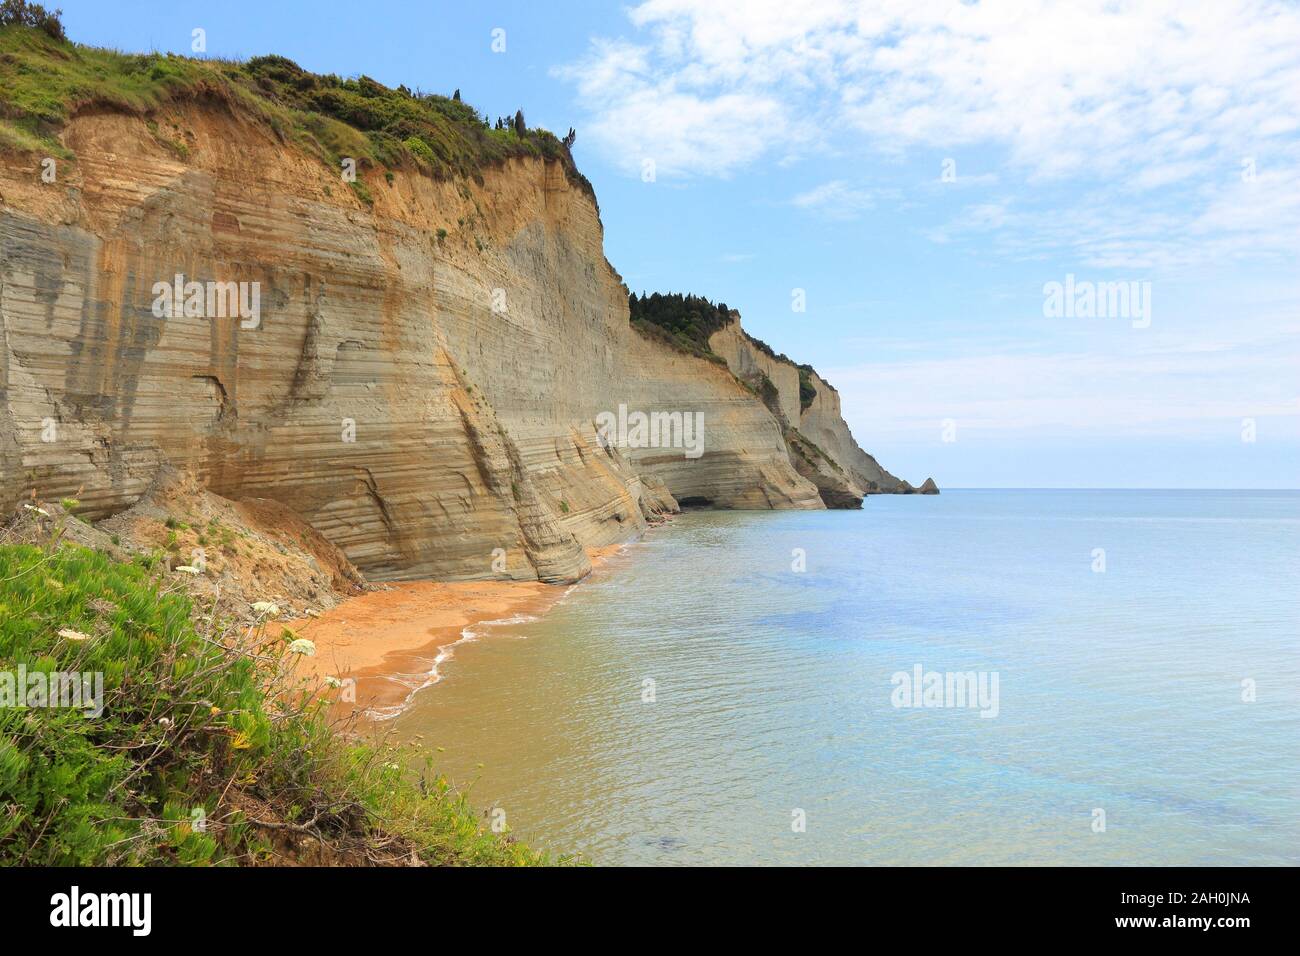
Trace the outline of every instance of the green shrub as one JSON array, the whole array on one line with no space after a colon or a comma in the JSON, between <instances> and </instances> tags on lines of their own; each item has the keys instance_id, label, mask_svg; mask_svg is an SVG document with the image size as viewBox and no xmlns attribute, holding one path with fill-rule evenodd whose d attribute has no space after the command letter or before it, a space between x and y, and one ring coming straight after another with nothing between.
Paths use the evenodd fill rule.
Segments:
<instances>
[{"instance_id":1,"label":"green shrub","mask_svg":"<svg viewBox=\"0 0 1300 956\"><path fill-rule=\"evenodd\" d=\"M767 408L775 415L779 417L781 413L779 391L766 373L760 371L756 392Z\"/></svg>"},{"instance_id":2,"label":"green shrub","mask_svg":"<svg viewBox=\"0 0 1300 956\"><path fill-rule=\"evenodd\" d=\"M42 5L21 0L3 0L0 4L0 26L16 25L36 28L42 31L54 40L63 41L66 37L60 18L62 13L61 9L57 9L52 12L47 11Z\"/></svg>"},{"instance_id":3,"label":"green shrub","mask_svg":"<svg viewBox=\"0 0 1300 956\"><path fill-rule=\"evenodd\" d=\"M348 183L355 194L362 202L368 206L372 206L374 202L373 197L367 187L360 179Z\"/></svg>"},{"instance_id":4,"label":"green shrub","mask_svg":"<svg viewBox=\"0 0 1300 956\"><path fill-rule=\"evenodd\" d=\"M799 376L800 398L801 411L805 410L810 407L816 397L817 391L812 381L813 370L811 366L805 365L798 366Z\"/></svg>"},{"instance_id":5,"label":"green shrub","mask_svg":"<svg viewBox=\"0 0 1300 956\"><path fill-rule=\"evenodd\" d=\"M784 353L777 353L764 341L746 333L746 338L752 346L770 358L788 364L793 365L797 364Z\"/></svg>"},{"instance_id":6,"label":"green shrub","mask_svg":"<svg viewBox=\"0 0 1300 956\"><path fill-rule=\"evenodd\" d=\"M730 324L733 320L725 303L714 304L706 298L689 294L673 293L663 294L657 292L639 297L634 293L629 294L629 311L631 320L647 322L660 327L680 338L691 347L707 352L709 339L713 334Z\"/></svg>"},{"instance_id":7,"label":"green shrub","mask_svg":"<svg viewBox=\"0 0 1300 956\"><path fill-rule=\"evenodd\" d=\"M269 822L245 817L226 801L232 789L279 811L281 824L330 842L369 841L379 847L403 839L430 863L527 864L549 861L522 845L483 829L464 796L425 769L417 782L394 750L344 742L331 731L319 691L291 680L284 636L261 634L256 648L199 636L191 603L155 575L156 561L118 563L87 549L67 545L57 550L11 544L0 552L0 865L212 864L253 862L269 853L259 827ZM3 696L3 676L31 673L55 671L102 674L102 714L88 717L83 709L20 706Z\"/></svg>"},{"instance_id":8,"label":"green shrub","mask_svg":"<svg viewBox=\"0 0 1300 956\"><path fill-rule=\"evenodd\" d=\"M188 601L176 595L159 595L144 567L116 563L86 548L66 547L50 555L31 545L0 548L0 671L102 673L103 713L93 718L80 709L0 707L0 843L0 862L45 865L117 864L171 859L210 862L217 846L203 834L181 830L164 822L167 803L203 807L185 792L186 781L215 765L238 776L262 757L271 737L271 720L260 705L252 660L234 658L195 637ZM241 750L229 746L240 733L248 744Z\"/></svg>"},{"instance_id":9,"label":"green shrub","mask_svg":"<svg viewBox=\"0 0 1300 956\"><path fill-rule=\"evenodd\" d=\"M436 160L432 148L423 140L419 137L413 135L404 140L404 144L411 153L430 167L434 167Z\"/></svg>"}]
</instances>

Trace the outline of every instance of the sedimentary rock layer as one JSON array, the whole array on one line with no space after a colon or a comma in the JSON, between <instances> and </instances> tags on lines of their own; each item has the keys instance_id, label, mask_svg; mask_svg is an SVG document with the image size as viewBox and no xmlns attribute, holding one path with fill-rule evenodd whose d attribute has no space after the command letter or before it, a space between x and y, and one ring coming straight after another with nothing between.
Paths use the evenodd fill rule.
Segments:
<instances>
[{"instance_id":1,"label":"sedimentary rock layer","mask_svg":"<svg viewBox=\"0 0 1300 956\"><path fill-rule=\"evenodd\" d=\"M813 481L826 505L833 508L859 507L865 494L912 493L916 488L886 471L857 444L843 418L839 393L812 370L806 371L815 393L805 408L800 391L800 368L789 360L775 355L745 333L736 313L734 322L710 336L710 348L724 359L737 377L750 384L761 396L768 388L767 405L783 427L791 462L799 474ZM927 479L920 493L939 493L932 479Z\"/></svg>"},{"instance_id":2,"label":"sedimentary rock layer","mask_svg":"<svg viewBox=\"0 0 1300 956\"><path fill-rule=\"evenodd\" d=\"M633 538L649 515L685 503L728 508L821 508L825 495L793 465L783 429L793 424L858 479L895 482L853 443L828 387L811 408L798 414L798 375L774 368L783 415L775 415L730 369L647 339L629 326L625 286L604 258L598 209L555 162L521 158L484 171L481 182L441 182L412 171L363 172L373 203L368 205L333 171L222 103L185 102L155 119L185 133L184 158L158 141L144 119L111 112L84 112L65 127L61 138L76 160L60 162L56 183L42 182L38 156L4 153L0 167L0 510L26 495L77 497L87 518L104 518L130 507L168 463L224 498L273 500L295 510L371 579L510 577L559 581L577 579L590 567L584 550ZM644 412L701 413L704 453L599 440L594 421L622 405ZM159 313L157 283L257 283L257 320L199 315Z\"/></svg>"}]
</instances>

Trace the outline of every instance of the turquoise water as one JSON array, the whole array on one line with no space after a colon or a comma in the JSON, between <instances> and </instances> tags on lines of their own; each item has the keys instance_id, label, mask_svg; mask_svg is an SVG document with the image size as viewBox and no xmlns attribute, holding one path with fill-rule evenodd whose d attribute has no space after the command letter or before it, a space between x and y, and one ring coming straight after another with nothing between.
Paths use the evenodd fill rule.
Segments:
<instances>
[{"instance_id":1,"label":"turquoise water","mask_svg":"<svg viewBox=\"0 0 1300 956\"><path fill-rule=\"evenodd\" d=\"M648 535L541 620L484 628L441 667L444 676L394 722L399 736L442 748L437 763L483 807L500 807L514 833L535 844L609 864L1297 864L1300 852L1300 492L952 491L937 497L872 497L861 512L691 513ZM997 673L997 716L970 707L895 708L893 674L924 671ZM805 551L806 571L792 571L794 549ZM1243 680L1254 681L1255 701L1243 700Z\"/></svg>"}]
</instances>

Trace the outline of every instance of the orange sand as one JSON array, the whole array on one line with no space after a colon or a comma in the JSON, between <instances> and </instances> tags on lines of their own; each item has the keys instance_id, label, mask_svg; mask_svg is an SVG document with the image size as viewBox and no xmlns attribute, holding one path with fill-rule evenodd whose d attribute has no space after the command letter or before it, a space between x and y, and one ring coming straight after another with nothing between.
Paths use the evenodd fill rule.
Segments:
<instances>
[{"instance_id":1,"label":"orange sand","mask_svg":"<svg viewBox=\"0 0 1300 956\"><path fill-rule=\"evenodd\" d=\"M386 708L402 703L413 688L392 678L399 675L409 678L426 672L438 649L461 639L464 627L518 615L541 616L561 598L569 587L531 582L489 581L445 583L424 581L388 585L386 590L370 592L345 600L320 616L285 623L299 636L313 641L317 649L314 657L301 659L299 674L319 680L327 676L356 679L356 708ZM616 545L587 550L594 570L625 546Z\"/></svg>"}]
</instances>

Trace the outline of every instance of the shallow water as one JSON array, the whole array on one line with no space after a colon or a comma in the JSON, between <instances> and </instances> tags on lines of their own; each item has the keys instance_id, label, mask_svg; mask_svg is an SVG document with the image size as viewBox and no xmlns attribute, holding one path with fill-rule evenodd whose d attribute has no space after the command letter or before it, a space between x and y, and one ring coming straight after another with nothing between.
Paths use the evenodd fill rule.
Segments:
<instances>
[{"instance_id":1,"label":"shallow water","mask_svg":"<svg viewBox=\"0 0 1300 956\"><path fill-rule=\"evenodd\" d=\"M937 497L872 497L861 512L691 513L635 545L541 620L487 628L441 665L444 680L426 689L391 727L438 753L438 765L482 807L501 807L513 832L536 845L610 864L1297 864L1300 849L1300 492L952 491ZM895 707L892 676L918 666L930 671L997 675L997 716L982 717L978 706ZM806 571L792 571L795 548L805 551ZM1255 701L1242 700L1246 679L1255 681Z\"/></svg>"}]
</instances>

